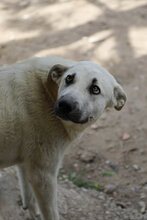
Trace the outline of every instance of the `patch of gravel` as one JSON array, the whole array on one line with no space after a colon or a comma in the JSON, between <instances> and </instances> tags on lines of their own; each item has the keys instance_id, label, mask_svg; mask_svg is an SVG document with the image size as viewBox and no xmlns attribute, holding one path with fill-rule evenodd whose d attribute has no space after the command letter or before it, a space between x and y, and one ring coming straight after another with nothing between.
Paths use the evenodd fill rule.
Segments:
<instances>
[{"instance_id":1,"label":"patch of gravel","mask_svg":"<svg viewBox=\"0 0 147 220\"><path fill-rule=\"evenodd\" d=\"M58 202L60 215L62 220L147 220L147 212L143 215L136 210L131 207L121 208L121 206L117 206L113 198L109 196L102 192L98 192L94 190L88 190L83 188L79 188L70 182L66 182L60 181L58 185ZM0 220L30 220L28 212L24 212L18 202L20 199L20 194L17 179L14 168L10 168L1 172L0 173Z\"/></svg>"},{"instance_id":2,"label":"patch of gravel","mask_svg":"<svg viewBox=\"0 0 147 220\"><path fill-rule=\"evenodd\" d=\"M70 220L68 219L77 220L87 220L85 219L92 220L146 220L147 218L147 213L143 214L139 213L136 209L131 208L133 207L120 208L122 207L116 205L115 202L112 197L107 196L106 194L102 192L98 192L94 190L88 190L83 188L79 188L73 185L72 183L68 182L66 184L62 182L59 187L59 208L61 216L63 217L62 220Z\"/></svg>"}]
</instances>

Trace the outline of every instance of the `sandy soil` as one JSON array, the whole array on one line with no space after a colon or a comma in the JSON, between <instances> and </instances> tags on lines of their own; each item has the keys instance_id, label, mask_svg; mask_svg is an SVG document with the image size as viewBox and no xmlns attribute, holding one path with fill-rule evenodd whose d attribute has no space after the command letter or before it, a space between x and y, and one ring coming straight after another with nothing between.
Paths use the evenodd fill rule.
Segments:
<instances>
[{"instance_id":1,"label":"sandy soil","mask_svg":"<svg viewBox=\"0 0 147 220\"><path fill-rule=\"evenodd\" d=\"M146 38L147 34L147 4L146 0L85 0L56 1L38 0L12 0L0 0L0 65L9 64L34 56L56 55L78 60L91 60L102 65L110 71L124 87L128 96L128 100L126 106L121 112L111 111L106 112L96 124L88 130L81 140L72 147L65 156L61 173L61 177L74 180L79 177L84 180L84 187L88 183L97 184L99 190L103 190L107 201L111 198L118 208L123 208L124 214L129 209L132 214L134 220L143 219L147 219L146 215L147 201L147 104L147 72L147 42ZM19 206L15 206L15 212L10 212L11 215L7 215L10 206L13 207L10 201L12 200L14 192L17 191L15 182L11 181L10 190L6 187L4 191L0 184L0 190L5 192L5 199L0 196L0 200L5 207L5 213L0 216L0 220L26 219L28 215L21 212ZM108 219L116 219L112 216L108 218L103 215L98 216L95 214L92 217L86 218L83 211L78 215L76 219L89 219L93 220ZM7 187L7 180L2 175L1 180ZM118 219L131 219L131 217L126 217L122 214ZM72 215L68 218L64 215L65 219L75 219ZM73 185L63 186L63 188L72 188ZM133 215L135 209L140 215ZM91 209L92 213L96 213L96 209ZM72 206L69 212L72 213ZM95 203L100 201L93 200ZM6 199L12 197L9 201ZM15 200L18 200L15 195ZM13 193L13 186L15 189Z\"/></svg>"}]
</instances>

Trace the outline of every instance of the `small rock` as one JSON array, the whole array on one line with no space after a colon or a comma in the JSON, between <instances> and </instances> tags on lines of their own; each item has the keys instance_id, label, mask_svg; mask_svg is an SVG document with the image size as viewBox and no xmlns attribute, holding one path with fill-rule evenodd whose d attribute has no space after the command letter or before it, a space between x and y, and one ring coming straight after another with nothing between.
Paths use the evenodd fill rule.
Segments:
<instances>
[{"instance_id":1,"label":"small rock","mask_svg":"<svg viewBox=\"0 0 147 220\"><path fill-rule=\"evenodd\" d=\"M137 131L142 131L143 130L142 127L137 127Z\"/></svg>"},{"instance_id":2,"label":"small rock","mask_svg":"<svg viewBox=\"0 0 147 220\"><path fill-rule=\"evenodd\" d=\"M74 167L78 167L78 164L76 163L74 163Z\"/></svg>"},{"instance_id":3,"label":"small rock","mask_svg":"<svg viewBox=\"0 0 147 220\"><path fill-rule=\"evenodd\" d=\"M25 15L24 14L22 18L25 20L29 19L30 17L30 15L26 14Z\"/></svg>"},{"instance_id":4,"label":"small rock","mask_svg":"<svg viewBox=\"0 0 147 220\"><path fill-rule=\"evenodd\" d=\"M81 152L77 152L77 155L80 156L81 156Z\"/></svg>"},{"instance_id":5,"label":"small rock","mask_svg":"<svg viewBox=\"0 0 147 220\"><path fill-rule=\"evenodd\" d=\"M134 152L138 150L138 149L134 147L134 148L129 149L129 152Z\"/></svg>"},{"instance_id":6,"label":"small rock","mask_svg":"<svg viewBox=\"0 0 147 220\"><path fill-rule=\"evenodd\" d=\"M133 164L135 165L132 165L133 169L137 171L139 170L139 166L137 164Z\"/></svg>"},{"instance_id":7,"label":"small rock","mask_svg":"<svg viewBox=\"0 0 147 220\"><path fill-rule=\"evenodd\" d=\"M89 169L90 168L90 164L86 164L86 168Z\"/></svg>"},{"instance_id":8,"label":"small rock","mask_svg":"<svg viewBox=\"0 0 147 220\"><path fill-rule=\"evenodd\" d=\"M146 197L145 193L141 193L140 198L141 199L145 199Z\"/></svg>"},{"instance_id":9,"label":"small rock","mask_svg":"<svg viewBox=\"0 0 147 220\"><path fill-rule=\"evenodd\" d=\"M106 160L105 162L106 164L110 164L110 160Z\"/></svg>"},{"instance_id":10,"label":"small rock","mask_svg":"<svg viewBox=\"0 0 147 220\"><path fill-rule=\"evenodd\" d=\"M105 200L104 194L100 194L98 198L101 200Z\"/></svg>"},{"instance_id":11,"label":"small rock","mask_svg":"<svg viewBox=\"0 0 147 220\"><path fill-rule=\"evenodd\" d=\"M89 152L84 152L80 157L81 161L82 161L86 163L92 163L94 160L96 156L95 153Z\"/></svg>"},{"instance_id":12,"label":"small rock","mask_svg":"<svg viewBox=\"0 0 147 220\"><path fill-rule=\"evenodd\" d=\"M91 129L96 130L98 129L98 125L96 124L92 124L91 127Z\"/></svg>"},{"instance_id":13,"label":"small rock","mask_svg":"<svg viewBox=\"0 0 147 220\"><path fill-rule=\"evenodd\" d=\"M133 192L138 192L138 191L140 188L140 186L134 186L130 187L130 190Z\"/></svg>"},{"instance_id":14,"label":"small rock","mask_svg":"<svg viewBox=\"0 0 147 220\"><path fill-rule=\"evenodd\" d=\"M87 40L91 43L101 42L107 39L107 36L99 37L100 36L96 37L92 37Z\"/></svg>"},{"instance_id":15,"label":"small rock","mask_svg":"<svg viewBox=\"0 0 147 220\"><path fill-rule=\"evenodd\" d=\"M146 206L144 201L139 201L139 203L138 203L141 208L140 211L143 215L144 214L146 210Z\"/></svg>"},{"instance_id":16,"label":"small rock","mask_svg":"<svg viewBox=\"0 0 147 220\"><path fill-rule=\"evenodd\" d=\"M146 155L147 151L143 149L141 149L140 152L140 154L144 155L145 153Z\"/></svg>"},{"instance_id":17,"label":"small rock","mask_svg":"<svg viewBox=\"0 0 147 220\"><path fill-rule=\"evenodd\" d=\"M121 207L122 208L126 208L126 204L123 202L118 201L117 200L116 205Z\"/></svg>"},{"instance_id":18,"label":"small rock","mask_svg":"<svg viewBox=\"0 0 147 220\"><path fill-rule=\"evenodd\" d=\"M86 188L82 188L82 191L87 192L87 189Z\"/></svg>"},{"instance_id":19,"label":"small rock","mask_svg":"<svg viewBox=\"0 0 147 220\"><path fill-rule=\"evenodd\" d=\"M132 205L131 202L127 202L126 204L127 206L131 206Z\"/></svg>"},{"instance_id":20,"label":"small rock","mask_svg":"<svg viewBox=\"0 0 147 220\"><path fill-rule=\"evenodd\" d=\"M123 140L127 140L131 137L130 136L128 133L124 133L122 139Z\"/></svg>"},{"instance_id":21,"label":"small rock","mask_svg":"<svg viewBox=\"0 0 147 220\"><path fill-rule=\"evenodd\" d=\"M118 172L119 168L119 166L118 165L110 164L109 163L110 168L116 172Z\"/></svg>"},{"instance_id":22,"label":"small rock","mask_svg":"<svg viewBox=\"0 0 147 220\"><path fill-rule=\"evenodd\" d=\"M104 191L105 193L109 194L113 194L113 192L117 190L117 186L112 184L107 184L106 186L105 184Z\"/></svg>"},{"instance_id":23,"label":"small rock","mask_svg":"<svg viewBox=\"0 0 147 220\"><path fill-rule=\"evenodd\" d=\"M119 194L115 191L113 193L114 198L115 197Z\"/></svg>"},{"instance_id":24,"label":"small rock","mask_svg":"<svg viewBox=\"0 0 147 220\"><path fill-rule=\"evenodd\" d=\"M123 196L126 198L130 198L130 191L126 189L123 191Z\"/></svg>"}]
</instances>

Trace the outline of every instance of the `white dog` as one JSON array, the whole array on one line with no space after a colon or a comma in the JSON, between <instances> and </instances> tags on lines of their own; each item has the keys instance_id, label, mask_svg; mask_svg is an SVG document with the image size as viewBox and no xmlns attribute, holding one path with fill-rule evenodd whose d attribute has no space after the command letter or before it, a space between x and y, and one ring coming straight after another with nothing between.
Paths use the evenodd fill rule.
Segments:
<instances>
[{"instance_id":1,"label":"white dog","mask_svg":"<svg viewBox=\"0 0 147 220\"><path fill-rule=\"evenodd\" d=\"M58 170L66 148L71 145L74 139L80 136L89 125L97 120L107 107L113 107L119 111L124 105L126 100L126 96L121 86L116 81L112 75L103 68L91 62L86 61L76 62L55 57L48 57L46 58L35 58L10 66L0 68L0 167L2 168L17 164L18 168L23 204L24 209L28 208L32 217L37 220L38 209L42 220L59 220L56 195L57 179Z\"/></svg>"}]
</instances>

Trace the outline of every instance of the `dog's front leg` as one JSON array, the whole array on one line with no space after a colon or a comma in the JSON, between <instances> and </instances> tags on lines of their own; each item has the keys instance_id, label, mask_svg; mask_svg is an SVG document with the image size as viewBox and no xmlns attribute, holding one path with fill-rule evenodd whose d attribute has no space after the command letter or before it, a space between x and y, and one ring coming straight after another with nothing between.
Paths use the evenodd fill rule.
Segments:
<instances>
[{"instance_id":1,"label":"dog's front leg","mask_svg":"<svg viewBox=\"0 0 147 220\"><path fill-rule=\"evenodd\" d=\"M27 181L25 173L25 167L22 165L18 165L17 167L17 171L18 175L20 188L21 192L21 196L23 205L23 209L27 209L29 206L31 200L32 194L29 184Z\"/></svg>"},{"instance_id":2,"label":"dog's front leg","mask_svg":"<svg viewBox=\"0 0 147 220\"><path fill-rule=\"evenodd\" d=\"M40 213L38 208L38 204L37 204L32 191L31 186L27 179L26 174L25 166L23 165L19 165L17 166L17 170L19 181L20 186L22 201L23 205L23 209L29 209L30 215L33 219L38 219L37 216L39 216Z\"/></svg>"},{"instance_id":3,"label":"dog's front leg","mask_svg":"<svg viewBox=\"0 0 147 220\"><path fill-rule=\"evenodd\" d=\"M34 166L34 163L33 166L29 166L29 169L26 171L29 173L27 173L29 181L31 184L35 194L36 198L38 202L41 214L42 220L59 220L59 217L57 207L57 174L57 170L51 172L47 167L41 166Z\"/></svg>"}]
</instances>

